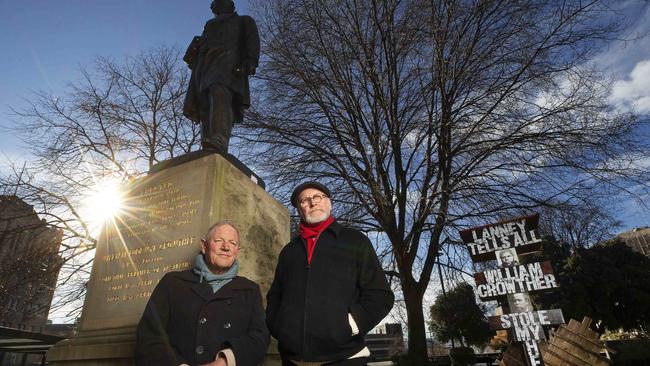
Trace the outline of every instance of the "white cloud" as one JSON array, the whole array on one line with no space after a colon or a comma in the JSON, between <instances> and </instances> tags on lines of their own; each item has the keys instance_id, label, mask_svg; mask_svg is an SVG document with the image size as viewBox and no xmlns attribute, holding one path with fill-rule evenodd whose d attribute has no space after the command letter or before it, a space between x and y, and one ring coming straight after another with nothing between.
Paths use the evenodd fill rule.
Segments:
<instances>
[{"instance_id":1,"label":"white cloud","mask_svg":"<svg viewBox=\"0 0 650 366\"><path fill-rule=\"evenodd\" d=\"M614 83L611 96L611 101L616 105L620 107L634 107L638 113L650 113L650 59L637 63L627 78L623 80L619 80Z\"/></svg>"},{"instance_id":2,"label":"white cloud","mask_svg":"<svg viewBox=\"0 0 650 366\"><path fill-rule=\"evenodd\" d=\"M616 78L620 78L631 70L633 66L647 57L650 46L650 6L641 1L635 0L621 1L611 3L613 12L610 14L615 18L625 23L626 29L621 33L616 35L617 40L610 42L592 59L590 63L598 65L600 69L608 71L606 73Z\"/></svg>"}]
</instances>

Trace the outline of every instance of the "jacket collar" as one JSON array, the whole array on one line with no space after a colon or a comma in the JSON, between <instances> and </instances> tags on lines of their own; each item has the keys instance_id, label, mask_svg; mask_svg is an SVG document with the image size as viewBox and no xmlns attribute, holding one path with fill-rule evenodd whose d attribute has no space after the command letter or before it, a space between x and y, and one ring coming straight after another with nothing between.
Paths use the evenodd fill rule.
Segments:
<instances>
[{"instance_id":1,"label":"jacket collar","mask_svg":"<svg viewBox=\"0 0 650 366\"><path fill-rule=\"evenodd\" d=\"M179 272L179 277L183 280L190 282L192 282L191 289L194 292L206 301L211 301L217 299L222 299L231 298L237 296L236 291L243 290L249 290L252 288L249 282L245 280L241 277L237 276L231 281L225 285L214 294L210 285L207 282L199 283L199 277L191 270Z\"/></svg>"},{"instance_id":2,"label":"jacket collar","mask_svg":"<svg viewBox=\"0 0 650 366\"><path fill-rule=\"evenodd\" d=\"M234 13L224 13L216 15L208 21L211 22L222 22L235 16L238 15L237 12L232 12Z\"/></svg>"},{"instance_id":3,"label":"jacket collar","mask_svg":"<svg viewBox=\"0 0 650 366\"><path fill-rule=\"evenodd\" d=\"M339 236L341 231L343 227L336 219L322 232L328 231L332 233L335 237ZM293 241L295 241L299 243L304 242L304 241L298 233L293 239Z\"/></svg>"},{"instance_id":4,"label":"jacket collar","mask_svg":"<svg viewBox=\"0 0 650 366\"><path fill-rule=\"evenodd\" d=\"M341 231L343 227L336 219L325 229L326 231L328 230L331 232L337 237L340 235L340 231Z\"/></svg>"}]
</instances>

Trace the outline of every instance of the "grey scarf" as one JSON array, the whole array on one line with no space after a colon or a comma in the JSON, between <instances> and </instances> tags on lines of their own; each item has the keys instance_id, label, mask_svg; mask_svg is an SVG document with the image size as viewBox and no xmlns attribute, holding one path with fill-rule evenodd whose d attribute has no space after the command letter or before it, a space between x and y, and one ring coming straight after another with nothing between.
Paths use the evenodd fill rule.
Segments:
<instances>
[{"instance_id":1,"label":"grey scarf","mask_svg":"<svg viewBox=\"0 0 650 366\"><path fill-rule=\"evenodd\" d=\"M237 275L239 267L238 261L235 260L233 264L225 273L221 274L215 274L210 271L208 267L203 258L202 254L198 254L196 258L195 263L193 270L196 274L200 276L199 282L202 283L204 278L212 288L214 294L222 287L228 283Z\"/></svg>"}]
</instances>

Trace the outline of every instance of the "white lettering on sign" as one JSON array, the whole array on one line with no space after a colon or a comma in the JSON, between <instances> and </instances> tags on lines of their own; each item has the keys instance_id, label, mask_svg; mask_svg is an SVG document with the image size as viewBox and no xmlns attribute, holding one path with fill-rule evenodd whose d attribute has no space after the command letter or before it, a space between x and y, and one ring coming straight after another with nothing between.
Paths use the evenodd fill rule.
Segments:
<instances>
[{"instance_id":1,"label":"white lettering on sign","mask_svg":"<svg viewBox=\"0 0 650 366\"><path fill-rule=\"evenodd\" d=\"M481 299L487 299L510 294L525 292L530 292L555 288L559 286L554 275L550 273L545 274L540 262L535 262L524 265L520 265L498 269L490 270L486 270L483 274L486 283L479 283L484 280L477 280L477 293Z\"/></svg>"},{"instance_id":2,"label":"white lettering on sign","mask_svg":"<svg viewBox=\"0 0 650 366\"><path fill-rule=\"evenodd\" d=\"M542 365L540 352L538 347L537 342L530 340L524 342L524 347L529 366L540 366Z\"/></svg>"},{"instance_id":3,"label":"white lettering on sign","mask_svg":"<svg viewBox=\"0 0 650 366\"><path fill-rule=\"evenodd\" d=\"M518 326L514 327L514 339L517 341L525 341L532 340L537 341L544 340L545 338L541 325L537 324L532 324L524 326Z\"/></svg>"},{"instance_id":4,"label":"white lettering on sign","mask_svg":"<svg viewBox=\"0 0 650 366\"><path fill-rule=\"evenodd\" d=\"M560 309L551 309L547 310L539 310L535 311L505 314L497 316L493 316L489 318L490 325L493 330L504 329L508 329L516 327L522 328L537 325L543 326L550 325L564 324L564 320L562 312Z\"/></svg>"},{"instance_id":5,"label":"white lettering on sign","mask_svg":"<svg viewBox=\"0 0 650 366\"><path fill-rule=\"evenodd\" d=\"M472 229L471 234L474 241L468 244L472 255L477 255L505 249L533 244L541 242L541 239L537 237L535 230L530 230L526 231L526 219L522 219L521 221L499 224L484 228L479 231Z\"/></svg>"},{"instance_id":6,"label":"white lettering on sign","mask_svg":"<svg viewBox=\"0 0 650 366\"><path fill-rule=\"evenodd\" d=\"M527 279L502 279L497 282L477 285L477 293L481 299L489 298L511 294L525 292L530 292L555 288L558 287L554 274L548 274L540 277L535 277Z\"/></svg>"}]
</instances>

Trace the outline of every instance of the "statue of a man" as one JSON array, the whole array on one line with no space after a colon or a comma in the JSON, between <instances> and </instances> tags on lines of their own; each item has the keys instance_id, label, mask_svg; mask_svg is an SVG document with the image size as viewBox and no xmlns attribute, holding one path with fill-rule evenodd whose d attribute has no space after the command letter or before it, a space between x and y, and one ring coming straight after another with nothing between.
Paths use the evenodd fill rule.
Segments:
<instances>
[{"instance_id":1,"label":"statue of a man","mask_svg":"<svg viewBox=\"0 0 650 366\"><path fill-rule=\"evenodd\" d=\"M236 13L233 0L213 0L210 7L215 17L206 22L201 36L194 38L187 51L184 58L192 72L184 107L184 115L196 123L201 123L202 148L227 153L229 141L233 124L243 120L243 109L250 107L250 97L248 76L254 74L259 62L260 41L255 21L250 16L240 16Z\"/></svg>"}]
</instances>

